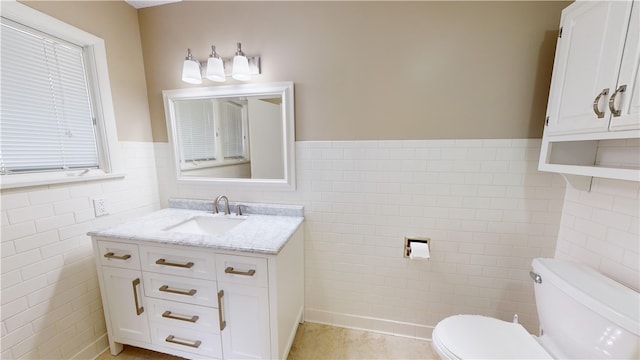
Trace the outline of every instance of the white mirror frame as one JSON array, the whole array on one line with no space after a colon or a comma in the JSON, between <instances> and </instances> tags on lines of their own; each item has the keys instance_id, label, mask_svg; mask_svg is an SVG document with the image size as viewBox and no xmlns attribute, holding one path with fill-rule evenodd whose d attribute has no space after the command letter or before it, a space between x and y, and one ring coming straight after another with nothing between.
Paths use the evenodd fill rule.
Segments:
<instances>
[{"instance_id":1,"label":"white mirror frame","mask_svg":"<svg viewBox=\"0 0 640 360\"><path fill-rule=\"evenodd\" d=\"M270 190L294 191L296 186L295 177L295 144L294 91L293 82L277 82L269 83L248 84L164 90L163 95L169 142L172 152L174 171L178 184L204 185L208 184L217 185L227 185L235 187ZM241 96L259 96L262 95L282 95L284 154L284 179L219 178L183 176L180 169L180 155L177 125L175 119L175 112L174 101L179 100L213 98L221 98Z\"/></svg>"}]
</instances>

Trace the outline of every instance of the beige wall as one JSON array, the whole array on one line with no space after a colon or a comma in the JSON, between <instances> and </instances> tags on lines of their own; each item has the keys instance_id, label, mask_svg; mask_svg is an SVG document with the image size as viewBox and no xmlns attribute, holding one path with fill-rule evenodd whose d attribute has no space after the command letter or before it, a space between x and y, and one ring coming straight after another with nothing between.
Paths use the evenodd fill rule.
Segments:
<instances>
[{"instance_id":1,"label":"beige wall","mask_svg":"<svg viewBox=\"0 0 640 360\"><path fill-rule=\"evenodd\" d=\"M205 60L213 43L223 57L233 56L236 41L241 41L246 54L261 54L263 74L252 82L293 80L296 87L296 140L430 139L441 138L541 138L560 12L569 2L205 2L184 2L138 10L154 141L168 141L161 95L162 90L194 86L180 82L181 63L189 46L198 59ZM206 81L202 86L216 85Z\"/></svg>"},{"instance_id":2,"label":"beige wall","mask_svg":"<svg viewBox=\"0 0 640 360\"><path fill-rule=\"evenodd\" d=\"M114 108L119 141L153 141L150 126L149 108L147 100L144 65L142 55L137 13L136 9L122 1L21 1L25 4L35 9L100 37L105 40Z\"/></svg>"}]
</instances>

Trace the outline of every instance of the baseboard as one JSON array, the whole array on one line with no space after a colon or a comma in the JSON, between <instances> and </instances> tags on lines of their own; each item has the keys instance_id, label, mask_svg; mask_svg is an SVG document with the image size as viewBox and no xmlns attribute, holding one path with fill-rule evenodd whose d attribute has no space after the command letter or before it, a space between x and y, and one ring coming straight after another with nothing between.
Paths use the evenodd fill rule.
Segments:
<instances>
[{"instance_id":1,"label":"baseboard","mask_svg":"<svg viewBox=\"0 0 640 360\"><path fill-rule=\"evenodd\" d=\"M75 359L82 360L90 359L94 360L97 358L108 349L108 342L107 333L105 333L99 337L93 342L71 357L71 359Z\"/></svg>"},{"instance_id":2,"label":"baseboard","mask_svg":"<svg viewBox=\"0 0 640 360\"><path fill-rule=\"evenodd\" d=\"M391 335L431 341L432 333L434 326L429 326L413 323L401 322L385 319L331 312L323 310L306 308L305 311L305 321L354 329L386 334Z\"/></svg>"}]
</instances>

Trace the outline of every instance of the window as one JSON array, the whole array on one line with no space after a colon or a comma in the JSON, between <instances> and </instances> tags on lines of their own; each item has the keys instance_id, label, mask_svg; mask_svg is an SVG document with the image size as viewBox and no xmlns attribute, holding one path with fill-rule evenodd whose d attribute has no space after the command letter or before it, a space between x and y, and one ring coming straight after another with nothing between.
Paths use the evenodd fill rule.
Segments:
<instances>
[{"instance_id":1,"label":"window","mask_svg":"<svg viewBox=\"0 0 640 360\"><path fill-rule=\"evenodd\" d=\"M73 181L82 181L115 173L117 167L115 126L109 88L104 45L102 40L20 4L3 4L3 15L0 21L1 100L0 115L1 138L0 147L0 168L3 188Z\"/></svg>"},{"instance_id":2,"label":"window","mask_svg":"<svg viewBox=\"0 0 640 360\"><path fill-rule=\"evenodd\" d=\"M216 160L216 141L213 108L212 100L184 100L176 103L175 111L181 119L179 131L183 140L182 145L183 162L192 163Z\"/></svg>"}]
</instances>

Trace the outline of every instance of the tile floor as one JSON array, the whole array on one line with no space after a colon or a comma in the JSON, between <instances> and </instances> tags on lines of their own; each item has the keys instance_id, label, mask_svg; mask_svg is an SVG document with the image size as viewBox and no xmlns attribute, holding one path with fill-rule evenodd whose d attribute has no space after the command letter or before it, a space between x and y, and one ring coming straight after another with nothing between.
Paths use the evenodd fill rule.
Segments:
<instances>
[{"instance_id":1,"label":"tile floor","mask_svg":"<svg viewBox=\"0 0 640 360\"><path fill-rule=\"evenodd\" d=\"M431 347L431 342L343 328L307 322L300 325L287 360L318 359L437 359ZM181 358L129 346L125 346L125 350L116 357L111 356L108 351L99 356L96 360L177 360Z\"/></svg>"}]
</instances>

